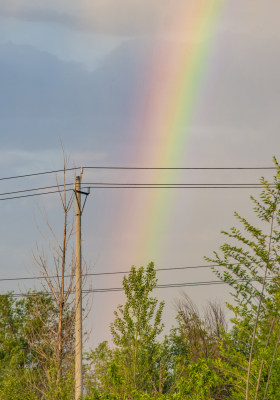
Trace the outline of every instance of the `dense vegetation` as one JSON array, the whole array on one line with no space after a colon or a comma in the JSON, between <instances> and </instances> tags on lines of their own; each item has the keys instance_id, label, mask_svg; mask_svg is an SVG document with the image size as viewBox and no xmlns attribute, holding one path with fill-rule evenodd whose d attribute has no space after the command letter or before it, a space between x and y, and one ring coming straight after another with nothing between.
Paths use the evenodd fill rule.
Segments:
<instances>
[{"instance_id":1,"label":"dense vegetation","mask_svg":"<svg viewBox=\"0 0 280 400\"><path fill-rule=\"evenodd\" d=\"M280 292L279 288L280 242L280 168L275 160L278 169L272 185L262 178L263 191L259 199L252 198L258 227L236 213L239 226L223 233L227 241L207 260L219 266L213 272L232 287L232 303L226 305L233 313L228 329L221 304L209 303L205 314L201 315L187 295L178 304L176 326L164 337L162 315L164 304L158 301L153 292L157 282L156 273L152 263L146 268L131 268L130 274L122 280L127 302L117 307L114 320L111 325L112 345L103 342L85 356L84 386L87 400L153 400L157 399L166 400L188 399L193 400L240 400L278 400L280 396ZM73 305L63 302L63 310L53 296L40 293L31 293L28 297L17 298L10 294L0 296L0 400L51 400L73 400ZM59 332L63 346L58 347L57 336Z\"/></svg>"}]
</instances>

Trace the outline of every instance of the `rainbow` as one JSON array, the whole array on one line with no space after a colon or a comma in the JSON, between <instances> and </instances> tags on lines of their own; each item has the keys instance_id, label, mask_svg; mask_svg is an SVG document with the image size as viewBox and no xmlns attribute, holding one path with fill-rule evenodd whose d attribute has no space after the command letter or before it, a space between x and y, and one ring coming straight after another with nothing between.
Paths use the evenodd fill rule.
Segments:
<instances>
[{"instance_id":1,"label":"rainbow","mask_svg":"<svg viewBox=\"0 0 280 400\"><path fill-rule=\"evenodd\" d=\"M196 111L197 100L203 87L203 79L210 61L209 56L215 42L215 33L225 5L225 0L197 0L193 1L184 1L179 8L172 2L173 17L167 31L174 32L175 37L171 37L164 41L164 44L155 51L151 64L151 74L148 86L148 93L143 93L140 107L141 131L139 135L139 147L144 152L137 161L146 165L174 167L175 166L186 166L186 161L183 156L188 143L189 129ZM151 192L142 221L142 225L139 229L144 233L138 250L142 257L148 257L161 249L163 232L166 230L171 213L174 195L172 191L159 190ZM174 182L174 174L162 171L155 176L157 181L152 183ZM153 137L153 145L150 150L144 144L149 142Z\"/></svg>"},{"instance_id":2,"label":"rainbow","mask_svg":"<svg viewBox=\"0 0 280 400\"><path fill-rule=\"evenodd\" d=\"M196 111L197 101L203 90L204 77L209 65L211 51L215 42L215 35L225 4L227 0L172 0L163 4L169 4L166 10L167 19L165 29L160 31L159 39L154 41L153 52L149 62L149 71L139 92L136 88L135 97L136 106L132 113L136 124L130 128L139 133L136 142L136 153L131 156L135 165L164 166L170 167L187 165L184 157L188 142L190 128ZM139 191L135 191L135 198L129 194L129 201L126 192L123 196L123 209L119 214L115 229L117 238L120 229L129 236L137 231L137 243L129 243L134 247L129 250L130 263L145 264L152 260L158 262L153 256L158 254L163 245L163 236L168 226L174 203L175 192L163 190L147 191L140 201ZM152 183L171 183L179 177L164 171L160 171L152 176ZM9 6L9 11L14 14L22 12L25 6L25 2L21 0ZM90 14L92 3L82 0L82 8ZM123 253L129 251L121 248L117 245L115 250ZM142 216L137 219L134 215L138 213ZM147 182L147 177L141 180ZM164 38L163 30L167 33Z\"/></svg>"}]
</instances>

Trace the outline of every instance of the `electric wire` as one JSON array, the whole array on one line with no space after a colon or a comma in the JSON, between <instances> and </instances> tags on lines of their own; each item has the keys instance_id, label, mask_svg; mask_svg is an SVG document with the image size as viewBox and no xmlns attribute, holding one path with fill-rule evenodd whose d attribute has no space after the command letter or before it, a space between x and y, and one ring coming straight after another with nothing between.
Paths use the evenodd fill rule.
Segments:
<instances>
[{"instance_id":1,"label":"electric wire","mask_svg":"<svg viewBox=\"0 0 280 400\"><path fill-rule=\"evenodd\" d=\"M85 169L94 169L115 170L274 170L278 168L276 167L134 167L114 166L90 166L86 167L82 167Z\"/></svg>"},{"instance_id":2,"label":"electric wire","mask_svg":"<svg viewBox=\"0 0 280 400\"><path fill-rule=\"evenodd\" d=\"M174 185L158 184L157 186L153 185L147 185L137 186L139 185L127 186L126 185L120 186L113 185L111 186L89 186L89 188L94 189L261 189L264 187L260 185L256 186L223 186L218 184L215 186L204 185L199 186L191 185L192 184L186 185L180 185L176 186ZM277 186L272 186L275 187Z\"/></svg>"},{"instance_id":3,"label":"electric wire","mask_svg":"<svg viewBox=\"0 0 280 400\"><path fill-rule=\"evenodd\" d=\"M164 271L185 270L191 269L212 268L221 266L217 264L214 264L210 265L202 265L194 266L176 267L160 268L156 268L155 271ZM82 277L96 276L116 275L120 275L129 274L131 270L128 270L124 271L116 271L108 272L110 271L83 274ZM11 281L33 280L41 280L46 279L46 276L37 276L33 277L26 277L4 278L0 278L0 282ZM52 275L47 277L49 279L56 279L61 277L61 275ZM73 276L74 275L70 275L66 274L64 278L69 278ZM237 263L231 263L233 264L228 264L231 265L237 265Z\"/></svg>"},{"instance_id":4,"label":"electric wire","mask_svg":"<svg viewBox=\"0 0 280 400\"><path fill-rule=\"evenodd\" d=\"M73 168L69 168L54 170L39 172L18 175L6 177L2 177L1 176L0 181L16 179L22 178L31 177L37 176L50 174L64 172L64 171L66 172L76 170L81 168L79 167L71 167Z\"/></svg>"},{"instance_id":5,"label":"electric wire","mask_svg":"<svg viewBox=\"0 0 280 400\"><path fill-rule=\"evenodd\" d=\"M218 185L223 186L258 186L263 187L263 183L208 183L128 183L122 182L124 183L112 182L101 182L103 183L97 182L92 182L88 183L83 183L82 182L83 186L89 185L112 186L166 186L203 186L214 186ZM269 185L273 185L276 186L276 184L274 183L269 183Z\"/></svg>"},{"instance_id":6,"label":"electric wire","mask_svg":"<svg viewBox=\"0 0 280 400\"><path fill-rule=\"evenodd\" d=\"M247 188L256 187L263 187L263 184L259 183L197 183L137 183L120 183L116 182L108 183L102 183L91 182L87 183L83 183L83 189L88 187L92 188L107 187L112 188L116 188L125 186L130 187L141 187L145 186L150 187L160 187L158 186L167 187L203 187L215 187L217 186L226 188L231 186L236 187L242 186ZM59 190L60 188L64 189L64 187L74 186L74 182L72 183L65 183L56 185L46 186L24 189L8 192L4 192L0 193L0 196L8 196L8 195L25 193L35 191L51 189L55 188ZM273 183L268 184L273 187L277 186Z\"/></svg>"},{"instance_id":7,"label":"electric wire","mask_svg":"<svg viewBox=\"0 0 280 400\"><path fill-rule=\"evenodd\" d=\"M56 191L51 191L39 193L28 194L26 195L14 196L10 197L0 198L0 201L12 200L17 199L25 198L39 196L53 194L61 192L60 190L54 190ZM65 189L65 192L72 191L74 190L72 189Z\"/></svg>"},{"instance_id":8,"label":"electric wire","mask_svg":"<svg viewBox=\"0 0 280 400\"><path fill-rule=\"evenodd\" d=\"M85 170L88 169L88 170L92 169L101 170L274 170L278 168L271 166L269 167L136 167L114 166L86 166L82 168ZM23 174L5 177L0 177L0 181L31 177L51 174L72 171L81 169L81 167L72 167L69 168L53 170Z\"/></svg>"},{"instance_id":9,"label":"electric wire","mask_svg":"<svg viewBox=\"0 0 280 400\"><path fill-rule=\"evenodd\" d=\"M64 183L66 184L61 184L49 186L39 187L27 189L24 189L10 192L6 192L0 193L0 196L5 196L13 194L17 194L22 193L35 191L42 190L57 188L57 189L66 187L71 185L74 186L74 183Z\"/></svg>"},{"instance_id":10,"label":"electric wire","mask_svg":"<svg viewBox=\"0 0 280 400\"><path fill-rule=\"evenodd\" d=\"M229 285L229 282L219 281L198 281L196 282L172 283L162 284L156 285L154 289L165 289L174 288L191 287L206 286L225 285ZM110 287L108 288L85 289L81 291L83 294L104 293L116 292L120 292L124 291L124 287ZM44 295L52 295L52 292L46 292L40 291L38 292L14 293L13 292L2 294L0 296L23 297L28 297ZM233 283L243 283L241 282L247 283L247 281L239 279ZM253 279L249 282L259 282L255 279ZM271 278L267 278L267 282L273 279ZM74 294L73 290L70 294Z\"/></svg>"},{"instance_id":11,"label":"electric wire","mask_svg":"<svg viewBox=\"0 0 280 400\"><path fill-rule=\"evenodd\" d=\"M245 187L263 187L263 183L124 183L112 182L108 183L104 182L91 182L87 183L83 183L83 188L97 188L105 186L111 188L118 188L119 186L136 187L141 187L145 186L150 187L157 187L161 186L166 187L203 187L217 187L215 186L223 187L227 187L231 186L238 187L240 186ZM70 186L74 186L74 182L70 183L60 184L55 185L38 187L18 190L9 192L4 192L0 193L0 196L8 196L8 195L25 193L35 191L51 189L55 188L58 189ZM270 183L269 186L275 187L276 185L274 183Z\"/></svg>"},{"instance_id":12,"label":"electric wire","mask_svg":"<svg viewBox=\"0 0 280 400\"><path fill-rule=\"evenodd\" d=\"M101 183L95 184L89 183L91 184L84 183L82 189L262 189L264 185L260 184L193 184L136 184L121 184L117 183L113 184L105 184ZM20 190L11 192L6 192L0 193L0 201L12 200L17 199L40 196L58 193L62 191L68 192L73 190L68 188L59 189L64 186L63 184L62 184L57 186L57 185ZM55 186L58 190L52 190L44 191L50 188L54 188ZM273 188L277 188L277 185L273 184L269 184ZM67 187L74 184L73 183L69 183L64 185ZM31 193L29 192L38 191L35 193ZM9 195L13 193L13 197ZM18 197L14 195L19 194ZM38 193L39 190L43 191ZM30 194L22 194L24 193L28 193ZM4 196L8 196L10 197L2 197Z\"/></svg>"}]
</instances>

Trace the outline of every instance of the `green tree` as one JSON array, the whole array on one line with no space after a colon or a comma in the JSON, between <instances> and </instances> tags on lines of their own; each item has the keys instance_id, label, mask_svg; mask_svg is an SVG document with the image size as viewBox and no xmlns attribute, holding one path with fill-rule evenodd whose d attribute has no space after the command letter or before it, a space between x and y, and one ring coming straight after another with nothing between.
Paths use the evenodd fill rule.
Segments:
<instances>
[{"instance_id":1,"label":"green tree","mask_svg":"<svg viewBox=\"0 0 280 400\"><path fill-rule=\"evenodd\" d=\"M51 296L38 292L30 292L28 296L24 296L20 298L15 297L12 293L0 296L0 400L33 400L37 399L52 400L56 399L69 400L73 391L73 370L71 362L64 365L63 372L63 382L57 386L56 377L57 366L53 363L56 347L52 333L58 323L58 315L55 302ZM74 344L73 335L69 345L69 351L71 351ZM66 320L64 326L67 326L68 322ZM69 335L69 329L65 332Z\"/></svg>"},{"instance_id":2,"label":"green tree","mask_svg":"<svg viewBox=\"0 0 280 400\"><path fill-rule=\"evenodd\" d=\"M0 400L20 399L23 393L28 394L26 391L27 386L26 384L25 367L29 364L30 356L30 350L24 334L24 327L27 317L24 301L13 298L11 294L10 294L0 296Z\"/></svg>"},{"instance_id":3,"label":"green tree","mask_svg":"<svg viewBox=\"0 0 280 400\"><path fill-rule=\"evenodd\" d=\"M43 400L68 400L73 392L73 381L74 367L73 363L74 345L74 324L73 326L74 311L70 304L65 304L62 323L64 339L64 355L61 371L61 378L59 382L57 380L57 372L59 367L57 363L57 333L60 320L57 303L51 295L47 295L34 292L28 297L25 305L27 317L24 329L24 337L28 344L32 355L31 370L27 369L29 384L33 389L34 393L38 393Z\"/></svg>"},{"instance_id":4,"label":"green tree","mask_svg":"<svg viewBox=\"0 0 280 400\"><path fill-rule=\"evenodd\" d=\"M219 361L219 367L226 373L232 385L234 399L280 399L279 383L280 361L280 354L278 345L280 337L280 299L279 294L280 246L279 242L280 236L280 168L275 158L276 173L272 185L266 179L261 178L263 189L259 199L251 197L258 223L258 227L237 213L235 215L241 226L239 229L234 227L228 232L222 232L229 240L220 247L220 252L214 252L214 257L206 259L219 265L215 272L218 277L232 287L234 303L227 306L234 312L232 331L225 338L222 348L223 357Z\"/></svg>"},{"instance_id":5,"label":"green tree","mask_svg":"<svg viewBox=\"0 0 280 400\"><path fill-rule=\"evenodd\" d=\"M172 370L172 386L175 387L173 391L175 395L180 396L183 392L187 399L215 399L228 398L229 390L227 383L225 382L223 373L217 368L216 363L220 356L220 343L222 340L222 334L226 329L226 321L222 307L217 303L213 302L209 302L202 315L198 309L188 296L184 295L183 299L178 304L177 326L173 328L169 336L171 352Z\"/></svg>"},{"instance_id":6,"label":"green tree","mask_svg":"<svg viewBox=\"0 0 280 400\"><path fill-rule=\"evenodd\" d=\"M138 389L145 390L149 385L151 369L150 368L151 363L156 355L156 338L162 332L163 326L161 321L164 304L162 301L158 306L158 300L150 295L157 283L156 274L154 266L151 262L145 271L142 266L138 270L132 266L129 276L123 279L123 286L127 300L125 305L120 305L117 311L114 312L115 320L111 325L111 329L113 341L118 350L120 362L125 376L126 382L132 389Z\"/></svg>"},{"instance_id":7,"label":"green tree","mask_svg":"<svg viewBox=\"0 0 280 400\"><path fill-rule=\"evenodd\" d=\"M92 364L94 380L94 386L100 388L101 391L106 391L109 387L113 394L119 395L125 398L125 395L134 391L161 391L158 387L158 371L156 371L156 366L161 364L158 363L161 347L157 341L158 336L162 331L163 327L162 320L162 314L164 303L151 296L151 293L156 286L157 282L155 269L151 262L145 270L142 266L138 269L132 267L129 275L123 279L123 285L126 297L126 304L118 306L115 312L115 319L111 326L112 337L115 347L109 351L107 343L102 343L96 350L91 352L89 356L89 360Z\"/></svg>"},{"instance_id":8,"label":"green tree","mask_svg":"<svg viewBox=\"0 0 280 400\"><path fill-rule=\"evenodd\" d=\"M29 400L41 398L44 391L42 384L42 380L48 380L52 366L49 361L44 356L47 352L50 356L53 351L53 346L51 345L49 332L55 324L55 319L56 313L55 306L51 297L37 292L32 292L27 296L20 298L14 297L12 293L0 296L0 399L6 400L23 398Z\"/></svg>"}]
</instances>

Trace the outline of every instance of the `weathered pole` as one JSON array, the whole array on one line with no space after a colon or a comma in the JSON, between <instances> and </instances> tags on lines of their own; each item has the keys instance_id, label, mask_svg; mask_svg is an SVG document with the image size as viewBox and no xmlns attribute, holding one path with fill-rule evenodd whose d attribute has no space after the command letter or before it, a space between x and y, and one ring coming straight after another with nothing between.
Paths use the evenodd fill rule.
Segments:
<instances>
[{"instance_id":1,"label":"weathered pole","mask_svg":"<svg viewBox=\"0 0 280 400\"><path fill-rule=\"evenodd\" d=\"M75 322L75 400L82 400L83 396L83 388L82 365L82 284L81 279L82 275L82 271L81 240L81 216L82 212L81 205L81 199L80 186L82 175L76 177L75 185L76 205L76 288L75 286L76 294L76 299Z\"/></svg>"}]
</instances>

